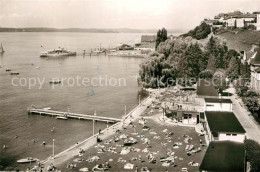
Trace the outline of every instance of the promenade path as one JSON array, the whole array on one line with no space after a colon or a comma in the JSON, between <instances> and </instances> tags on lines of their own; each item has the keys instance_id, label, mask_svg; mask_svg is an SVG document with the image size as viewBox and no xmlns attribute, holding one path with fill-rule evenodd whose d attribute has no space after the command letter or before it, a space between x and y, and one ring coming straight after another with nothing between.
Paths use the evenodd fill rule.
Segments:
<instances>
[{"instance_id":1,"label":"promenade path","mask_svg":"<svg viewBox=\"0 0 260 172\"><path fill-rule=\"evenodd\" d=\"M259 144L260 142L260 125L254 119L254 118L244 105L241 99L242 98L239 98L235 92L235 89L232 87L226 90L234 95L231 96L231 99L233 103L233 112L240 122L246 131L246 135L248 139L251 139L257 141ZM227 98L229 98L228 96ZM231 123L230 125L232 125Z\"/></svg>"},{"instance_id":2,"label":"promenade path","mask_svg":"<svg viewBox=\"0 0 260 172\"><path fill-rule=\"evenodd\" d=\"M74 145L60 153L54 156L56 158L50 157L43 161L42 162L44 165L43 171L47 171L47 169L51 163L56 167L58 167L62 165L66 165L64 163L79 154L79 149L82 148L83 150L87 150L93 146L97 143L96 138L98 134L95 135L90 137L85 140ZM102 131L103 134L99 136L103 140L113 135L117 129L122 130L123 128L123 122L125 127L126 125L127 127L130 123L130 122L135 120L140 117L140 115L144 112L147 107L147 105L151 104L153 100L153 97L147 97L143 102L130 112L126 115L124 122L123 121L117 123ZM131 116L132 113L132 118Z\"/></svg>"}]
</instances>

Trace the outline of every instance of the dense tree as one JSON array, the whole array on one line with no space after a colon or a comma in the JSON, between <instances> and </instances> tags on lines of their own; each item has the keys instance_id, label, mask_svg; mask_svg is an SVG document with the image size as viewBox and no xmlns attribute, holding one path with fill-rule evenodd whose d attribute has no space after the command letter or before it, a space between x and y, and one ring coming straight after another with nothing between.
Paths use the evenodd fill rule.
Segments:
<instances>
[{"instance_id":1,"label":"dense tree","mask_svg":"<svg viewBox=\"0 0 260 172\"><path fill-rule=\"evenodd\" d=\"M206 51L206 55L215 57L215 62L214 67L217 68L221 68L225 69L227 66L226 67L225 63L229 63L229 59L231 59L230 55L228 54L232 52L228 52L228 47L227 47L225 42L223 42L216 37L214 37L212 36L209 40L206 46L205 47Z\"/></svg>"},{"instance_id":2,"label":"dense tree","mask_svg":"<svg viewBox=\"0 0 260 172\"><path fill-rule=\"evenodd\" d=\"M243 65L241 62L240 66L240 68L241 76L244 78L250 78L251 76L250 66L246 61Z\"/></svg>"},{"instance_id":3,"label":"dense tree","mask_svg":"<svg viewBox=\"0 0 260 172\"><path fill-rule=\"evenodd\" d=\"M247 106L248 110L254 113L254 112L259 110L259 97L253 96L255 97L243 97L243 101L246 106Z\"/></svg>"},{"instance_id":4,"label":"dense tree","mask_svg":"<svg viewBox=\"0 0 260 172\"><path fill-rule=\"evenodd\" d=\"M227 76L232 79L236 79L238 78L240 74L240 70L239 59L235 58L237 57L232 57L229 63L229 66L227 70Z\"/></svg>"},{"instance_id":5,"label":"dense tree","mask_svg":"<svg viewBox=\"0 0 260 172\"><path fill-rule=\"evenodd\" d=\"M208 59L208 63L206 69L214 71L216 70L216 60L214 56L210 56L209 61Z\"/></svg>"},{"instance_id":6,"label":"dense tree","mask_svg":"<svg viewBox=\"0 0 260 172\"><path fill-rule=\"evenodd\" d=\"M204 77L206 77L207 72L203 73L203 71L207 69L213 72L221 68L225 71L228 66L230 60L234 55L236 58L236 51L232 50L228 50L225 44L215 37L211 37L205 46L195 42L189 38L183 38L182 37L172 40L169 39L164 42L162 42L158 45L157 50L158 53L152 53L149 58L140 65L140 77L139 82L145 87L164 87L172 85L176 82L173 81L176 78L183 78L188 79L192 77L198 78L201 71ZM226 83L225 78L215 78L217 84L216 87L221 91L227 88L228 83ZM163 37L160 35L163 33L161 29L158 33L159 37ZM224 83L224 85L220 85L220 83ZM207 75L209 76L213 74Z\"/></svg>"},{"instance_id":7,"label":"dense tree","mask_svg":"<svg viewBox=\"0 0 260 172\"><path fill-rule=\"evenodd\" d=\"M160 28L157 32L156 43L156 50L161 41L161 32Z\"/></svg>"},{"instance_id":8,"label":"dense tree","mask_svg":"<svg viewBox=\"0 0 260 172\"><path fill-rule=\"evenodd\" d=\"M188 33L181 35L185 37L190 36L198 40L206 38L211 32L211 28L210 25L209 25L204 22L202 23L198 26L194 28L196 29L190 30Z\"/></svg>"},{"instance_id":9,"label":"dense tree","mask_svg":"<svg viewBox=\"0 0 260 172\"><path fill-rule=\"evenodd\" d=\"M260 171L260 146L256 141L248 139L246 139L245 142L245 146L247 159L250 163L251 167L251 171Z\"/></svg>"},{"instance_id":10,"label":"dense tree","mask_svg":"<svg viewBox=\"0 0 260 172\"><path fill-rule=\"evenodd\" d=\"M161 42L163 42L167 40L167 30L164 28L161 29L163 30L158 30L157 34L156 43L156 50L158 46Z\"/></svg>"},{"instance_id":11,"label":"dense tree","mask_svg":"<svg viewBox=\"0 0 260 172\"><path fill-rule=\"evenodd\" d=\"M199 74L199 78L206 79L211 79L213 76L214 72L211 70L206 69L206 70L200 72Z\"/></svg>"},{"instance_id":12,"label":"dense tree","mask_svg":"<svg viewBox=\"0 0 260 172\"><path fill-rule=\"evenodd\" d=\"M226 77L222 76L214 75L212 81L214 85L214 87L219 91L217 92L221 93L226 89L228 88L228 83L225 78Z\"/></svg>"}]
</instances>

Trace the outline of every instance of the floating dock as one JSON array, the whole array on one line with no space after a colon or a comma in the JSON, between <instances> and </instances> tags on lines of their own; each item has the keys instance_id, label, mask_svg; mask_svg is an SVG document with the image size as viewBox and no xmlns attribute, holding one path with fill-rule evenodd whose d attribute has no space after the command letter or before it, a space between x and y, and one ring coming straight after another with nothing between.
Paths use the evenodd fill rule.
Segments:
<instances>
[{"instance_id":1,"label":"floating dock","mask_svg":"<svg viewBox=\"0 0 260 172\"><path fill-rule=\"evenodd\" d=\"M44 109L32 108L28 108L28 114L46 115L49 116L58 117L62 117L66 116L68 118L83 120L91 120L110 123L116 123L121 121L121 119L108 117L104 117L95 115L88 115L75 113L67 112L56 111Z\"/></svg>"}]
</instances>

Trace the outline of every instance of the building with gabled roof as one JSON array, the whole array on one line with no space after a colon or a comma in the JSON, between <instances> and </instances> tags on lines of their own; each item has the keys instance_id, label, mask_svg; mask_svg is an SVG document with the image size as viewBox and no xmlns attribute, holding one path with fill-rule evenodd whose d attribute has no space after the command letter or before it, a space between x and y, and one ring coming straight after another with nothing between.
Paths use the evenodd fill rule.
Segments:
<instances>
[{"instance_id":1,"label":"building with gabled roof","mask_svg":"<svg viewBox=\"0 0 260 172\"><path fill-rule=\"evenodd\" d=\"M210 80L203 79L199 79L197 83L197 93L198 97L207 98L214 98L218 97L218 93L217 89L215 89L213 82Z\"/></svg>"},{"instance_id":2,"label":"building with gabled roof","mask_svg":"<svg viewBox=\"0 0 260 172\"><path fill-rule=\"evenodd\" d=\"M154 51L155 49L157 36L155 35L142 35L141 38L141 43L134 49L141 50L150 50Z\"/></svg>"}]
</instances>

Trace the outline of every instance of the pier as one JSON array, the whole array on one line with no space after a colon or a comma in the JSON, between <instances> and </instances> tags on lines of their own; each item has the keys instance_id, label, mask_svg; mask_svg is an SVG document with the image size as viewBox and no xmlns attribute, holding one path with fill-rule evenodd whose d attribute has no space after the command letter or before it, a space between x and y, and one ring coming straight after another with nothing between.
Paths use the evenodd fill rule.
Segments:
<instances>
[{"instance_id":1,"label":"pier","mask_svg":"<svg viewBox=\"0 0 260 172\"><path fill-rule=\"evenodd\" d=\"M116 123L121 121L121 119L109 117L105 117L94 115L89 115L76 113L66 112L56 111L45 109L32 108L28 108L28 114L44 115L49 116L58 117L62 117L66 116L66 118L70 118L74 119L85 120L97 121L111 123Z\"/></svg>"},{"instance_id":2,"label":"pier","mask_svg":"<svg viewBox=\"0 0 260 172\"><path fill-rule=\"evenodd\" d=\"M134 121L140 117L140 116L154 100L153 98L148 97L142 101L139 101L139 105L129 112L128 114L124 115L124 120L120 120L120 121L101 131L102 135L102 137L97 133L96 133L92 136L71 146L67 149L55 155L53 155L44 160L41 161L41 164L44 166L43 171L47 171L48 167L52 164L57 167L65 163L65 162L78 155L79 151L80 148L84 150L86 150L92 147L96 144L97 144L97 137L99 136L103 140L104 140L111 136L115 133L117 129L122 130L124 126L128 125L132 122L130 121ZM35 166L29 171L35 171L37 167ZM30 112L34 112L40 109L36 109L31 109L32 111ZM92 115L96 118L97 116ZM41 109L42 110L46 111L47 110ZM28 111L29 113L29 108Z\"/></svg>"}]
</instances>

